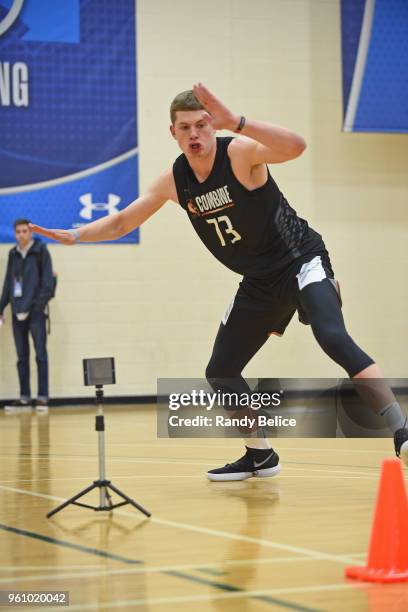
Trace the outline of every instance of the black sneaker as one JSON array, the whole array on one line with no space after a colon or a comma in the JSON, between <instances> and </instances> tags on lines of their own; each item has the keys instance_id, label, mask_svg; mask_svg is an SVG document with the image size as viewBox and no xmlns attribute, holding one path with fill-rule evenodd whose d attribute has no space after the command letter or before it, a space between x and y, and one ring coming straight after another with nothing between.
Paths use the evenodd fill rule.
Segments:
<instances>
[{"instance_id":1,"label":"black sneaker","mask_svg":"<svg viewBox=\"0 0 408 612\"><path fill-rule=\"evenodd\" d=\"M397 457L400 457L404 464L408 466L408 428L403 428L395 431L394 438L395 450Z\"/></svg>"},{"instance_id":2,"label":"black sneaker","mask_svg":"<svg viewBox=\"0 0 408 612\"><path fill-rule=\"evenodd\" d=\"M273 449L251 449L246 447L247 450L244 456L233 463L227 464L223 467L211 470L207 472L208 479L214 481L227 481L244 480L253 477L271 477L277 475L280 471L279 456L275 453Z\"/></svg>"}]
</instances>

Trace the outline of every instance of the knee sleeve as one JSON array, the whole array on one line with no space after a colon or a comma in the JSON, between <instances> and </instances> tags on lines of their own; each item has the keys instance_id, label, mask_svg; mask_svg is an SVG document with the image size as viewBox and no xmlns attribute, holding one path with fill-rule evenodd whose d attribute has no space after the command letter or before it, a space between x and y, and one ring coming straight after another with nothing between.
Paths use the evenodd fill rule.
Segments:
<instances>
[{"instance_id":1,"label":"knee sleeve","mask_svg":"<svg viewBox=\"0 0 408 612\"><path fill-rule=\"evenodd\" d=\"M353 340L343 327L333 327L327 328L313 329L316 338L319 344L326 354L346 370L349 376L352 377L370 365L374 363L373 359L366 354Z\"/></svg>"},{"instance_id":2,"label":"knee sleeve","mask_svg":"<svg viewBox=\"0 0 408 612\"><path fill-rule=\"evenodd\" d=\"M339 297L330 281L326 279L321 282L311 283L300 291L300 302L307 315L312 327L313 332L319 344L328 356L345 369L351 377L366 368L374 362L353 340L348 334L343 319Z\"/></svg>"},{"instance_id":3,"label":"knee sleeve","mask_svg":"<svg viewBox=\"0 0 408 612\"><path fill-rule=\"evenodd\" d=\"M239 371L234 371L230 368L225 368L220 364L218 365L215 360L211 359L206 369L206 378L214 392L219 392L223 394L251 394L251 389ZM237 406L235 402L231 400L231 402L226 401L223 405L225 410L237 410Z\"/></svg>"},{"instance_id":4,"label":"knee sleeve","mask_svg":"<svg viewBox=\"0 0 408 612\"><path fill-rule=\"evenodd\" d=\"M226 359L218 359L213 355L210 360L206 368L205 377L211 385L211 380L232 379L239 379L241 376L241 370L237 367L226 363Z\"/></svg>"}]
</instances>

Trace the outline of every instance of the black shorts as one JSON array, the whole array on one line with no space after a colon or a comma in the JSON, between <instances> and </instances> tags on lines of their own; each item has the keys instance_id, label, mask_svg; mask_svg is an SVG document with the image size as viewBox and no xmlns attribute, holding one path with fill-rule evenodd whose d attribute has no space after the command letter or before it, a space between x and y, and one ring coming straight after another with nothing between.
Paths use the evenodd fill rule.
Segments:
<instances>
[{"instance_id":1,"label":"black shorts","mask_svg":"<svg viewBox=\"0 0 408 612\"><path fill-rule=\"evenodd\" d=\"M335 280L330 260L327 252L324 248L321 252L305 255L296 260L278 276L271 279L255 279L244 277L234 298L223 317L223 322L225 326L232 311L243 310L256 312L257 316L267 320L271 335L282 335L297 310L300 322L309 324L306 314L302 308L299 299L299 293L302 288L311 282L315 282L327 278L331 280L340 298L339 286Z\"/></svg>"},{"instance_id":2,"label":"black shorts","mask_svg":"<svg viewBox=\"0 0 408 612\"><path fill-rule=\"evenodd\" d=\"M218 379L234 379L241 389L247 385L242 377L242 371L271 335L282 335L297 310L301 322L311 325L314 336L325 353L338 364L346 370L349 376L355 375L374 363L372 358L362 351L348 334L341 311L341 301L338 285L334 278L332 269L326 251L317 254L313 253L294 262L280 277L269 281L244 278L234 299L224 316L216 337L211 357L206 370L207 379L213 382Z\"/></svg>"}]
</instances>

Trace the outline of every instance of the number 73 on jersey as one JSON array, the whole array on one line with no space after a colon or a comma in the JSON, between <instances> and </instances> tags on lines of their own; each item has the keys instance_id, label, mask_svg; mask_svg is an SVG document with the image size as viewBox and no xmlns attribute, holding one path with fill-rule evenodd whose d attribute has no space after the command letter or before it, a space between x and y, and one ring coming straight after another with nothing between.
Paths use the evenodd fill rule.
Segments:
<instances>
[{"instance_id":1,"label":"number 73 on jersey","mask_svg":"<svg viewBox=\"0 0 408 612\"><path fill-rule=\"evenodd\" d=\"M228 242L231 244L240 240L241 240L241 236L233 227L231 221L227 215L223 215L216 218L208 219L206 220L208 224L214 225L216 232L222 246L226 246L226 241L223 234L227 235L232 236L232 238L228 238Z\"/></svg>"}]
</instances>

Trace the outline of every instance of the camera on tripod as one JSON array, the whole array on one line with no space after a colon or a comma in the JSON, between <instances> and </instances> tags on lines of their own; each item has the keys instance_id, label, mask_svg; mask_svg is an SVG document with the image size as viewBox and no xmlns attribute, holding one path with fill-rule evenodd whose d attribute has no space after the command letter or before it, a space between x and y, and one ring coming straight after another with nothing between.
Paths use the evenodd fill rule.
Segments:
<instances>
[{"instance_id":1,"label":"camera on tripod","mask_svg":"<svg viewBox=\"0 0 408 612\"><path fill-rule=\"evenodd\" d=\"M104 437L105 427L103 409L103 386L109 384L116 384L114 357L107 358L97 358L83 359L83 364L84 382L85 386L95 386L97 413L95 420L95 429L98 434L99 479L95 481L90 485L47 514L47 518L49 518L64 508L71 504L99 511L111 511L115 508L128 504L132 505L146 516L151 517L151 513L129 497L106 479L105 462L105 441ZM95 506L77 501L95 488L99 490L99 506ZM109 492L113 492L120 497L122 501L114 504Z\"/></svg>"}]
</instances>

